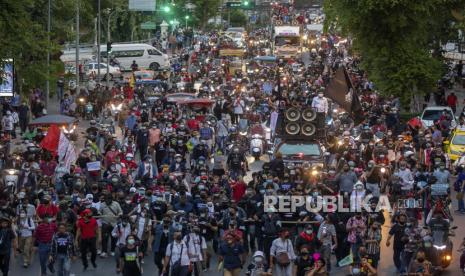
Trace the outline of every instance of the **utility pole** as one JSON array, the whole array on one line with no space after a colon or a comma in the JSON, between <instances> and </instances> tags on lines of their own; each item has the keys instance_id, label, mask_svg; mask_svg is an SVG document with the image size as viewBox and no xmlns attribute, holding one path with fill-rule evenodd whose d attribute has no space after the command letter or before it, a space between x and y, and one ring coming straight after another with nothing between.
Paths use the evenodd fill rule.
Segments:
<instances>
[{"instance_id":1,"label":"utility pole","mask_svg":"<svg viewBox=\"0 0 465 276\"><path fill-rule=\"evenodd\" d=\"M110 53L110 49L108 49L108 47L110 44L111 40L110 35L111 35L110 26L111 13L111 9L108 8L107 11L108 11L107 30L107 42L106 57L107 55L106 62L107 62L106 67L106 85L109 89L109 71Z\"/></svg>"},{"instance_id":2,"label":"utility pole","mask_svg":"<svg viewBox=\"0 0 465 276\"><path fill-rule=\"evenodd\" d=\"M81 0L76 0L76 46L75 44L76 50L75 54L76 64L76 92L79 91L79 83L80 79L79 70L79 32L80 34L79 25L79 1Z\"/></svg>"},{"instance_id":3,"label":"utility pole","mask_svg":"<svg viewBox=\"0 0 465 276\"><path fill-rule=\"evenodd\" d=\"M98 8L97 27L97 63L98 67L97 72L97 82L100 83L100 64L101 60L100 49L101 24L101 2L102 1L98 0Z\"/></svg>"},{"instance_id":4,"label":"utility pole","mask_svg":"<svg viewBox=\"0 0 465 276\"><path fill-rule=\"evenodd\" d=\"M50 39L51 25L51 0L48 0L48 13L47 32L48 41L47 54L47 72L46 87L45 106L47 108L48 108L48 104L50 91L50 80L49 82L50 74L50 51L51 43Z\"/></svg>"}]
</instances>

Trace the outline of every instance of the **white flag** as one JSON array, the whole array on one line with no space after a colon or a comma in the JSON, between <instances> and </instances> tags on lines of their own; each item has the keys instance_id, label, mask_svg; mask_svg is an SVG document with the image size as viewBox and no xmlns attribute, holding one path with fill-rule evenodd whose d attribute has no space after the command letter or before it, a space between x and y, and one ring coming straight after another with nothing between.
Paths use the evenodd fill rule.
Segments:
<instances>
[{"instance_id":1,"label":"white flag","mask_svg":"<svg viewBox=\"0 0 465 276\"><path fill-rule=\"evenodd\" d=\"M68 147L67 147L64 161L65 167L69 170L71 165L77 160L76 150L75 149L74 145L68 142Z\"/></svg>"},{"instance_id":2,"label":"white flag","mask_svg":"<svg viewBox=\"0 0 465 276\"><path fill-rule=\"evenodd\" d=\"M57 148L58 153L59 161L61 161L64 159L67 152L68 147L70 144L69 140L68 139L63 132L64 131L60 131L60 136L59 140L58 149Z\"/></svg>"}]
</instances>

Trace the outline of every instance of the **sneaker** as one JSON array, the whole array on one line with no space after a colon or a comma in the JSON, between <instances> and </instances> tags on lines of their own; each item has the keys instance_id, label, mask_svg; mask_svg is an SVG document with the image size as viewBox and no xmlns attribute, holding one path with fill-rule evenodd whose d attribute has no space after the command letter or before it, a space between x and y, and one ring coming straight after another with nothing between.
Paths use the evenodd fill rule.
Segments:
<instances>
[{"instance_id":1,"label":"sneaker","mask_svg":"<svg viewBox=\"0 0 465 276\"><path fill-rule=\"evenodd\" d=\"M108 255L104 252L103 251L100 255L101 258L106 258L107 256Z\"/></svg>"},{"instance_id":2,"label":"sneaker","mask_svg":"<svg viewBox=\"0 0 465 276\"><path fill-rule=\"evenodd\" d=\"M99 249L97 251L98 256L99 255L103 252Z\"/></svg>"},{"instance_id":3,"label":"sneaker","mask_svg":"<svg viewBox=\"0 0 465 276\"><path fill-rule=\"evenodd\" d=\"M144 260L142 258L141 263L142 264L144 264Z\"/></svg>"},{"instance_id":4,"label":"sneaker","mask_svg":"<svg viewBox=\"0 0 465 276\"><path fill-rule=\"evenodd\" d=\"M95 262L92 262L92 266L95 268L97 268L97 266Z\"/></svg>"},{"instance_id":5,"label":"sneaker","mask_svg":"<svg viewBox=\"0 0 465 276\"><path fill-rule=\"evenodd\" d=\"M111 256L114 257L115 256L115 252L111 252Z\"/></svg>"},{"instance_id":6,"label":"sneaker","mask_svg":"<svg viewBox=\"0 0 465 276\"><path fill-rule=\"evenodd\" d=\"M29 265L26 263L24 263L23 266L24 268L28 268Z\"/></svg>"}]
</instances>

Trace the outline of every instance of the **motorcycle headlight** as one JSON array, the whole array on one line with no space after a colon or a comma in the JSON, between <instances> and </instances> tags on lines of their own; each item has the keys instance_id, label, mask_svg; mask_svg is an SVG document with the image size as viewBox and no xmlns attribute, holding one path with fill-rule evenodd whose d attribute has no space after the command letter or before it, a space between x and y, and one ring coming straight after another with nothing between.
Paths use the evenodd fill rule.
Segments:
<instances>
[{"instance_id":1,"label":"motorcycle headlight","mask_svg":"<svg viewBox=\"0 0 465 276\"><path fill-rule=\"evenodd\" d=\"M444 250L446 247L446 245L439 246L437 245L433 245L434 247L435 248L439 250Z\"/></svg>"},{"instance_id":2,"label":"motorcycle headlight","mask_svg":"<svg viewBox=\"0 0 465 276\"><path fill-rule=\"evenodd\" d=\"M240 135L244 136L247 135L247 132L240 132Z\"/></svg>"},{"instance_id":3,"label":"motorcycle headlight","mask_svg":"<svg viewBox=\"0 0 465 276\"><path fill-rule=\"evenodd\" d=\"M385 173L386 172L386 168L382 167L380 170L381 173Z\"/></svg>"},{"instance_id":4,"label":"motorcycle headlight","mask_svg":"<svg viewBox=\"0 0 465 276\"><path fill-rule=\"evenodd\" d=\"M8 170L8 174L10 175L14 175L15 174L15 170Z\"/></svg>"},{"instance_id":5,"label":"motorcycle headlight","mask_svg":"<svg viewBox=\"0 0 465 276\"><path fill-rule=\"evenodd\" d=\"M450 261L451 259L451 255L447 255L444 257L446 261Z\"/></svg>"}]
</instances>

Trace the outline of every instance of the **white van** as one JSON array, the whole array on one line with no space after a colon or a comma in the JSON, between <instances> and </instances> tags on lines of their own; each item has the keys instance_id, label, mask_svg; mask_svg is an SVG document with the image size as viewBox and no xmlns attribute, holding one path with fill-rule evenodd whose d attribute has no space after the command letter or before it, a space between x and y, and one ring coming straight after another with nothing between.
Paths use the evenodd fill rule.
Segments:
<instances>
[{"instance_id":1,"label":"white van","mask_svg":"<svg viewBox=\"0 0 465 276\"><path fill-rule=\"evenodd\" d=\"M170 65L169 58L168 56L149 44L144 44L141 43L137 44L112 44L111 55L113 57L120 63L121 70L124 71L131 70L131 64L135 61L138 65L140 69L151 69L149 70L169 69ZM101 55L102 59L106 60L106 55L107 45L101 45Z\"/></svg>"}]
</instances>

